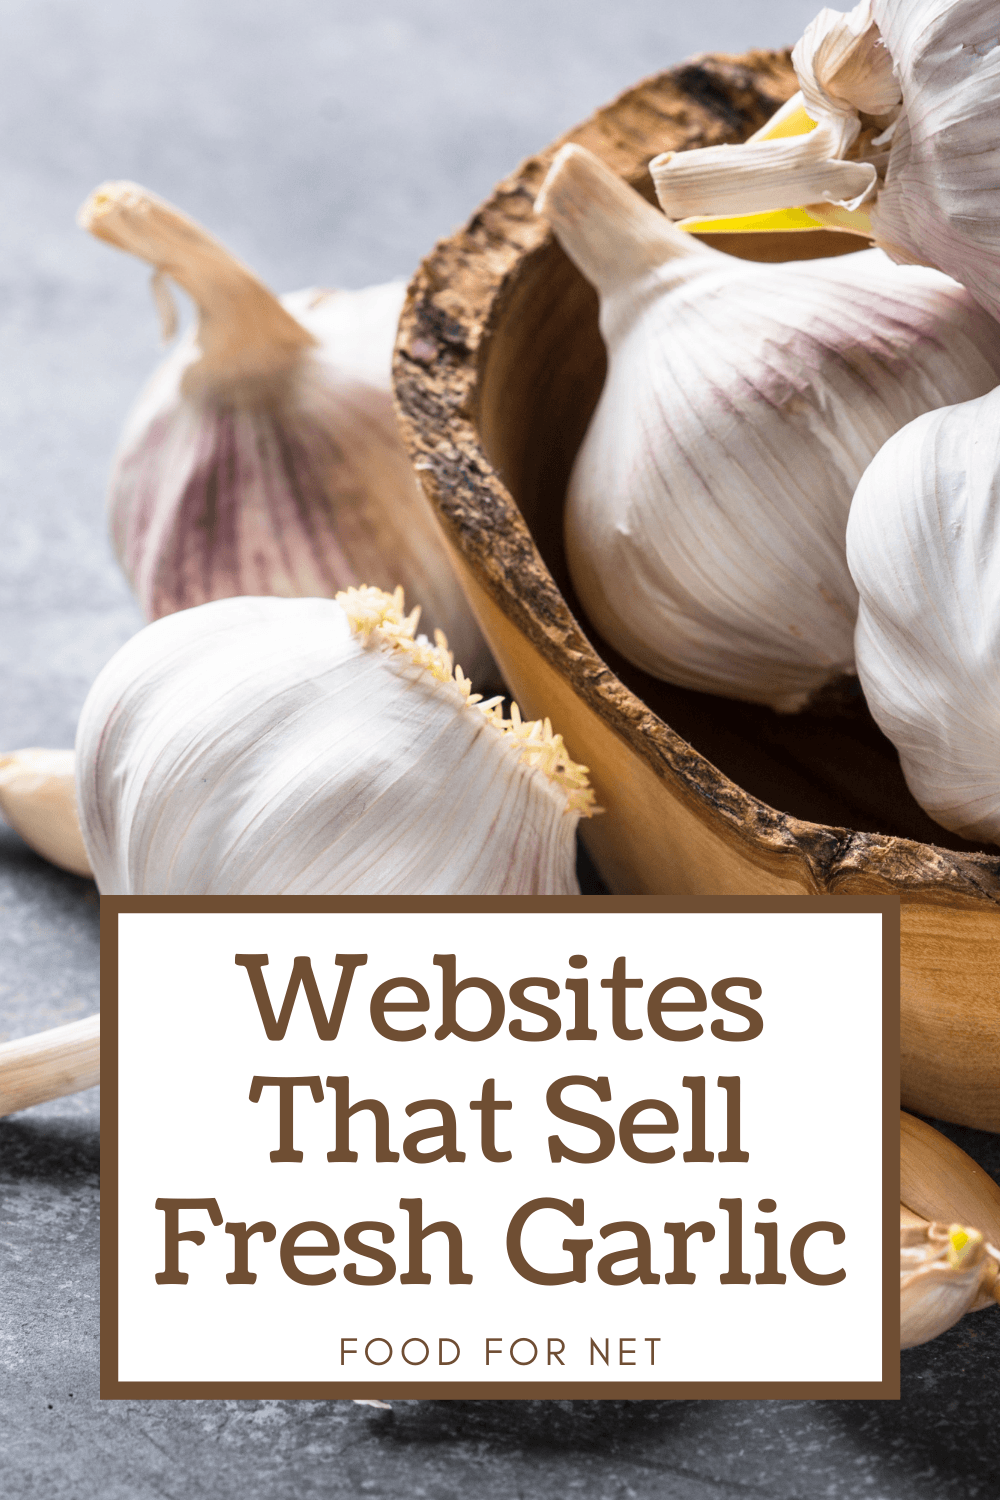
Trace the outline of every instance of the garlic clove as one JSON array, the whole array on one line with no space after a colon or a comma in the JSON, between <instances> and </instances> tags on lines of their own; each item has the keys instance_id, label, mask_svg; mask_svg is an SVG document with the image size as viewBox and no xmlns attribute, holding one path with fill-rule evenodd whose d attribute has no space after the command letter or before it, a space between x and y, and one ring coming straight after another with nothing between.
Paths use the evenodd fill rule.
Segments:
<instances>
[{"instance_id":1,"label":"garlic clove","mask_svg":"<svg viewBox=\"0 0 1000 1500\"><path fill-rule=\"evenodd\" d=\"M1000 82L1000 46L994 5L983 0L865 0L847 14L824 10L807 29L792 55L806 110L817 122L816 131L795 141L754 138L744 145L662 155L650 163L662 207L672 217L745 214L805 206L825 220L822 203L852 216L846 222L835 213L832 225L867 232L897 263L931 265L961 281L993 316L1000 317L1000 160L993 123Z\"/></svg>"},{"instance_id":2,"label":"garlic clove","mask_svg":"<svg viewBox=\"0 0 1000 1500\"><path fill-rule=\"evenodd\" d=\"M575 894L575 828L593 806L584 768L574 765L550 725L502 719L499 702L481 703L440 637L434 647L416 633L418 611L404 615L402 595L364 587L330 599L238 598L218 601L162 618L128 642L101 673L85 702L77 738L78 792L83 834L101 892L175 894Z\"/></svg>"},{"instance_id":3,"label":"garlic clove","mask_svg":"<svg viewBox=\"0 0 1000 1500\"><path fill-rule=\"evenodd\" d=\"M309 289L278 299L223 246L186 215L135 184L118 182L101 186L82 208L79 222L97 236L152 263L162 312L165 277L189 292L197 310L197 323L155 372L127 422L114 462L109 499L112 538L120 560L150 620L216 598L250 594L330 597L363 578L388 587L401 580L478 675L496 670L461 588L436 519L416 479L398 433L390 389L391 356L405 288L399 283L352 292Z\"/></svg>"},{"instance_id":4,"label":"garlic clove","mask_svg":"<svg viewBox=\"0 0 1000 1500\"><path fill-rule=\"evenodd\" d=\"M663 211L673 219L693 215L754 213L828 201L857 210L874 195L879 180L875 163L847 158L862 132L860 114L888 124L900 107L899 89L867 0L845 15L825 8L809 26L791 56L801 87L799 102L770 133L766 127L741 146L718 146L687 152L666 152L650 161L650 170ZM803 115L816 123L811 132L795 134L789 127Z\"/></svg>"},{"instance_id":5,"label":"garlic clove","mask_svg":"<svg viewBox=\"0 0 1000 1500\"><path fill-rule=\"evenodd\" d=\"M857 486L847 532L847 558L860 595L856 648L859 676L873 717L898 751L904 775L916 800L938 823L967 838L1000 842L1000 765L996 754L1000 723L1000 392L999 388L978 399L924 415L904 428L876 455Z\"/></svg>"},{"instance_id":6,"label":"garlic clove","mask_svg":"<svg viewBox=\"0 0 1000 1500\"><path fill-rule=\"evenodd\" d=\"M947 278L922 268L894 268L880 252L781 265L754 264L723 255L680 231L583 148L567 145L556 155L537 204L569 256L601 293L600 325L610 360L605 385L570 477L565 516L567 557L575 589L591 622L630 662L667 681L795 711L830 679L853 669L857 595L845 559L845 533L850 500L863 470L888 437L922 411L989 389L1000 379L1000 328L986 323L971 297Z\"/></svg>"},{"instance_id":7,"label":"garlic clove","mask_svg":"<svg viewBox=\"0 0 1000 1500\"><path fill-rule=\"evenodd\" d=\"M903 1203L924 1220L973 1224L993 1244L1000 1245L1000 1185L964 1151L934 1127L902 1110L900 1116L900 1196Z\"/></svg>"},{"instance_id":8,"label":"garlic clove","mask_svg":"<svg viewBox=\"0 0 1000 1500\"><path fill-rule=\"evenodd\" d=\"M902 1110L900 1114L900 1215L901 1343L904 1348L925 1342L954 1325L966 1312L981 1310L1000 1298L1000 1186L969 1156L934 1127Z\"/></svg>"},{"instance_id":9,"label":"garlic clove","mask_svg":"<svg viewBox=\"0 0 1000 1500\"><path fill-rule=\"evenodd\" d=\"M31 748L0 755L0 814L31 848L47 860L77 875L90 876L91 868L80 830L76 809L74 751Z\"/></svg>"},{"instance_id":10,"label":"garlic clove","mask_svg":"<svg viewBox=\"0 0 1000 1500\"><path fill-rule=\"evenodd\" d=\"M995 1296L1000 1296L996 1278L1000 1269L996 1254L977 1230L955 1223L948 1225L935 1222L900 1228L900 1256L901 1348L909 1348L927 1342L953 1326L968 1312L992 1305Z\"/></svg>"}]
</instances>

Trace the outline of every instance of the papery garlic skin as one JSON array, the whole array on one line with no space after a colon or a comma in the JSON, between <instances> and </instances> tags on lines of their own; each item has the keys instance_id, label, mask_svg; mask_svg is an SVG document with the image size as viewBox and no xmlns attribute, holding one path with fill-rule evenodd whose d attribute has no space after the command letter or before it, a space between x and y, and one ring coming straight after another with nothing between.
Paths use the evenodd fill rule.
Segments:
<instances>
[{"instance_id":1,"label":"papery garlic skin","mask_svg":"<svg viewBox=\"0 0 1000 1500\"><path fill-rule=\"evenodd\" d=\"M661 207L673 218L751 214L801 206L830 226L866 233L898 263L931 265L960 281L994 317L1000 318L1000 150L994 125L1000 92L1000 33L995 0L864 0L850 12L821 11L793 50L792 59L802 90L799 98L817 128L796 138L767 140L767 127L744 145L658 155L650 165Z\"/></svg>"},{"instance_id":2,"label":"papery garlic skin","mask_svg":"<svg viewBox=\"0 0 1000 1500\"><path fill-rule=\"evenodd\" d=\"M901 1349L925 1343L951 1328L968 1312L982 1309L993 1304L997 1293L997 1252L986 1243L978 1231L957 1224L947 1225L936 1223L905 1226L900 1222L900 1255Z\"/></svg>"},{"instance_id":3,"label":"papery garlic skin","mask_svg":"<svg viewBox=\"0 0 1000 1500\"><path fill-rule=\"evenodd\" d=\"M91 868L81 834L76 808L74 751L31 748L0 755L0 814L32 849L53 864L80 876L90 876Z\"/></svg>"},{"instance_id":4,"label":"papery garlic skin","mask_svg":"<svg viewBox=\"0 0 1000 1500\"><path fill-rule=\"evenodd\" d=\"M1000 106L1000 21L995 0L872 0L872 10L901 86L903 106L895 126L884 182L871 209L872 232L892 257L936 266L962 282L994 317L1000 318L1000 143L997 132L997 111Z\"/></svg>"},{"instance_id":5,"label":"papery garlic skin","mask_svg":"<svg viewBox=\"0 0 1000 1500\"><path fill-rule=\"evenodd\" d=\"M471 671L488 672L491 658L459 584L438 525L402 446L391 400L391 357L406 286L400 281L355 292L308 289L277 299L219 243L170 205L131 183L110 183L95 192L81 211L81 221L92 233L153 263L161 302L167 276L188 291L198 308L198 322L155 372L129 418L115 457L108 497L113 544L148 620L221 597L257 594L330 597L361 580L387 587L400 583L423 602L427 620L444 630Z\"/></svg>"},{"instance_id":6,"label":"papery garlic skin","mask_svg":"<svg viewBox=\"0 0 1000 1500\"><path fill-rule=\"evenodd\" d=\"M857 595L845 558L845 531L852 494L866 466L888 437L922 411L989 390L1000 378L1000 333L963 289L932 270L894 267L879 252L780 265L754 264L725 256L678 230L589 153L569 145L558 153L536 207L601 297L600 326L610 359L605 386L571 474L565 514L567 557L575 589L592 624L631 662L668 682L795 711L829 680L853 669Z\"/></svg>"},{"instance_id":7,"label":"papery garlic skin","mask_svg":"<svg viewBox=\"0 0 1000 1500\"><path fill-rule=\"evenodd\" d=\"M1000 843L1000 399L1000 388L979 399L924 415L897 434L874 459L857 487L847 531L847 558L860 595L856 642L858 674L874 719L896 747L908 785L917 801L939 824L968 838Z\"/></svg>"},{"instance_id":8,"label":"papery garlic skin","mask_svg":"<svg viewBox=\"0 0 1000 1500\"><path fill-rule=\"evenodd\" d=\"M467 680L451 670L447 652L412 641L415 618L404 621L389 596L371 588L340 597L344 600L245 598L218 601L162 618L128 642L101 673L85 703L77 737L78 794L83 835L101 892L124 894L577 894L574 836L580 813L590 798L581 769L572 766L546 725L500 731L494 716L469 700Z\"/></svg>"},{"instance_id":9,"label":"papery garlic skin","mask_svg":"<svg viewBox=\"0 0 1000 1500\"><path fill-rule=\"evenodd\" d=\"M878 169L886 155L870 143L897 115L901 96L888 53L884 50L869 0L864 0L847 14L824 8L809 26L791 54L802 92L795 98L816 126L807 133L775 139L766 127L741 146L727 145L660 154L650 162L650 170L663 211L674 220L699 215L746 214L825 201L854 209L871 200L878 186ZM862 111L868 130L862 133Z\"/></svg>"}]
</instances>

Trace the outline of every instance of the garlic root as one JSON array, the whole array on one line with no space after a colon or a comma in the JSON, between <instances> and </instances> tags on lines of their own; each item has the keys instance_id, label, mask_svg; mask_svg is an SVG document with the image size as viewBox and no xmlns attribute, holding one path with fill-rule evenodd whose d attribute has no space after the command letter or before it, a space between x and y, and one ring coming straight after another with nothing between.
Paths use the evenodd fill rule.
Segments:
<instances>
[{"instance_id":1,"label":"garlic root","mask_svg":"<svg viewBox=\"0 0 1000 1500\"><path fill-rule=\"evenodd\" d=\"M96 190L80 211L80 224L101 239L150 262L162 315L165 276L189 293L197 309L197 324L157 369L126 424L114 463L108 499L114 548L149 620L222 597L269 594L288 597L329 597L362 581L391 588L398 582L423 603L428 620L445 632L469 668L482 677L496 672L429 504L420 488L400 439L390 392L391 355L405 287L400 283L353 292L306 290L278 300L253 273L193 220L135 183L111 182Z\"/></svg>"},{"instance_id":2,"label":"garlic root","mask_svg":"<svg viewBox=\"0 0 1000 1500\"><path fill-rule=\"evenodd\" d=\"M77 875L90 876L91 870L79 825L76 809L74 751L31 748L0 755L0 813L32 849L50 862Z\"/></svg>"},{"instance_id":3,"label":"garlic root","mask_svg":"<svg viewBox=\"0 0 1000 1500\"><path fill-rule=\"evenodd\" d=\"M439 633L435 645L416 634L418 610L405 614L402 596L366 586L329 599L228 598L162 618L128 641L99 675L84 705L77 738L78 796L84 838L101 892L168 894L576 894L575 832L579 817L594 810L585 768L575 765L547 721L524 723L514 705L506 721L498 699L481 702Z\"/></svg>"}]
</instances>

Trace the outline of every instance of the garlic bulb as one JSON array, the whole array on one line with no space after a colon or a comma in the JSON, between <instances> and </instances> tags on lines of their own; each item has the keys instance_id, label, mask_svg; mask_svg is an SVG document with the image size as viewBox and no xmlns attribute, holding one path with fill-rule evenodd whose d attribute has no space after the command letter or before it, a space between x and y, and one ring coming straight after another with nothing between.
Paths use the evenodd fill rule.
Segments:
<instances>
[{"instance_id":1,"label":"garlic bulb","mask_svg":"<svg viewBox=\"0 0 1000 1500\"><path fill-rule=\"evenodd\" d=\"M979 399L924 415L897 434L874 459L857 488L847 532L848 561L860 595L856 643L858 673L874 719L896 747L908 785L917 801L937 822L969 839L1000 841L1000 395L1000 388Z\"/></svg>"},{"instance_id":2,"label":"garlic bulb","mask_svg":"<svg viewBox=\"0 0 1000 1500\"><path fill-rule=\"evenodd\" d=\"M968 1312L991 1306L1000 1296L1000 1252L986 1243L979 1231L955 1224L932 1223L917 1225L900 1223L900 1254L901 1348L923 1344L949 1329Z\"/></svg>"},{"instance_id":3,"label":"garlic bulb","mask_svg":"<svg viewBox=\"0 0 1000 1500\"><path fill-rule=\"evenodd\" d=\"M988 311L1000 318L1000 152L993 123L1000 89L1000 34L994 0L862 0L851 12L821 11L791 54L802 92L785 109L804 111L799 136L775 138L766 128L747 144L660 155L649 164L660 202L669 216L750 214L805 205L814 221L869 234L896 261L934 266L962 282ZM775 220L774 228L798 227Z\"/></svg>"},{"instance_id":4,"label":"garlic bulb","mask_svg":"<svg viewBox=\"0 0 1000 1500\"><path fill-rule=\"evenodd\" d=\"M677 229L588 152L568 145L557 154L536 206L552 225L563 247L601 295L600 324L610 361L605 386L570 477L565 517L567 556L574 585L591 622L631 662L673 683L796 711L829 679L852 669L856 592L845 559L844 536L852 494L867 463L893 433L922 411L987 391L1000 380L1000 328L985 319L969 294L938 273L922 268L897 269L879 252L779 265L744 262L720 253Z\"/></svg>"},{"instance_id":5,"label":"garlic bulb","mask_svg":"<svg viewBox=\"0 0 1000 1500\"><path fill-rule=\"evenodd\" d=\"M174 614L145 628L119 651L96 680L83 709L77 737L78 797L84 839L101 892L173 894L501 894L576 894L574 829L593 803L583 767L575 766L549 725L502 719L498 700L481 703L439 636L435 647L415 635L418 610L404 617L402 590L391 596L369 587L321 599L233 598Z\"/></svg>"},{"instance_id":6,"label":"garlic bulb","mask_svg":"<svg viewBox=\"0 0 1000 1500\"><path fill-rule=\"evenodd\" d=\"M77 875L89 876L91 872L76 813L74 751L32 748L0 755L0 813L33 850L51 862Z\"/></svg>"},{"instance_id":7,"label":"garlic bulb","mask_svg":"<svg viewBox=\"0 0 1000 1500\"><path fill-rule=\"evenodd\" d=\"M391 586L398 580L423 601L431 621L445 631L471 670L487 671L491 659L459 584L435 518L414 476L395 423L390 386L391 355L406 286L398 282L357 292L306 290L278 299L218 242L176 209L133 183L106 183L83 205L79 221L94 235L155 265L154 285L169 337L174 329L167 277L189 292L198 310L197 324L157 369L129 419L115 458L109 500L113 545L149 619L218 598L249 594L329 597L362 579Z\"/></svg>"}]
</instances>

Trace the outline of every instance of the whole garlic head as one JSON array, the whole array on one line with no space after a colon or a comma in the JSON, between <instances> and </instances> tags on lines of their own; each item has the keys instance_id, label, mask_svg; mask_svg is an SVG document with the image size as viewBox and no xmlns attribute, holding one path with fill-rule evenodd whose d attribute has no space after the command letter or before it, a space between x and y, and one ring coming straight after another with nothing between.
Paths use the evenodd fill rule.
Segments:
<instances>
[{"instance_id":1,"label":"whole garlic head","mask_svg":"<svg viewBox=\"0 0 1000 1500\"><path fill-rule=\"evenodd\" d=\"M901 1348L909 1348L928 1342L956 1324L966 1313L991 1306L1000 1291L996 1282L1000 1271L995 1248L987 1244L979 1231L956 1224L925 1223L905 1225L900 1223L900 1254Z\"/></svg>"},{"instance_id":2,"label":"whole garlic head","mask_svg":"<svg viewBox=\"0 0 1000 1500\"><path fill-rule=\"evenodd\" d=\"M826 681L853 669L857 594L845 559L845 529L853 491L871 458L894 432L926 409L987 391L1000 379L1000 328L986 320L968 293L935 271L896 268L879 252L779 265L756 264L727 257L680 231L583 148L566 145L556 157L535 208L551 223L562 246L600 293L600 325L610 360L605 385L570 478L565 515L567 556L573 583L590 620L614 648L654 676L681 685L797 711Z\"/></svg>"},{"instance_id":3,"label":"whole garlic head","mask_svg":"<svg viewBox=\"0 0 1000 1500\"><path fill-rule=\"evenodd\" d=\"M417 614L403 615L403 596L369 587L322 599L233 598L168 616L138 632L100 673L84 705L77 736L77 790L83 836L100 891L124 894L576 894L575 831L580 815L592 809L585 768L574 765L549 724L502 720L499 702L481 703L439 636L435 647L416 635Z\"/></svg>"},{"instance_id":4,"label":"whole garlic head","mask_svg":"<svg viewBox=\"0 0 1000 1500\"><path fill-rule=\"evenodd\" d=\"M117 181L97 188L80 212L80 223L97 236L150 262L168 336L174 330L167 277L183 288L197 305L198 321L155 372L127 422L114 462L108 500L114 548L149 620L218 598L253 594L330 597L361 580L391 588L398 581L423 602L428 618L446 633L472 671L487 673L492 661L457 579L439 528L400 440L391 398L390 365L405 285L397 282L353 292L309 289L279 299L205 230L167 203L135 184Z\"/></svg>"},{"instance_id":5,"label":"whole garlic head","mask_svg":"<svg viewBox=\"0 0 1000 1500\"><path fill-rule=\"evenodd\" d=\"M917 801L938 823L968 838L1000 843L1000 395L1000 388L979 399L924 415L899 432L876 456L857 487L847 531L847 558L860 595L856 645L858 674L874 719L896 747L908 785Z\"/></svg>"},{"instance_id":6,"label":"whole garlic head","mask_svg":"<svg viewBox=\"0 0 1000 1500\"><path fill-rule=\"evenodd\" d=\"M802 134L775 139L767 126L746 144L659 155L650 164L661 206L670 217L744 215L804 206L817 222L869 234L895 261L933 266L962 282L994 317L1000 318L1000 149L994 118L1000 90L1000 26L994 0L862 0L850 13L823 10L807 29L791 56L801 86Z\"/></svg>"}]
</instances>

